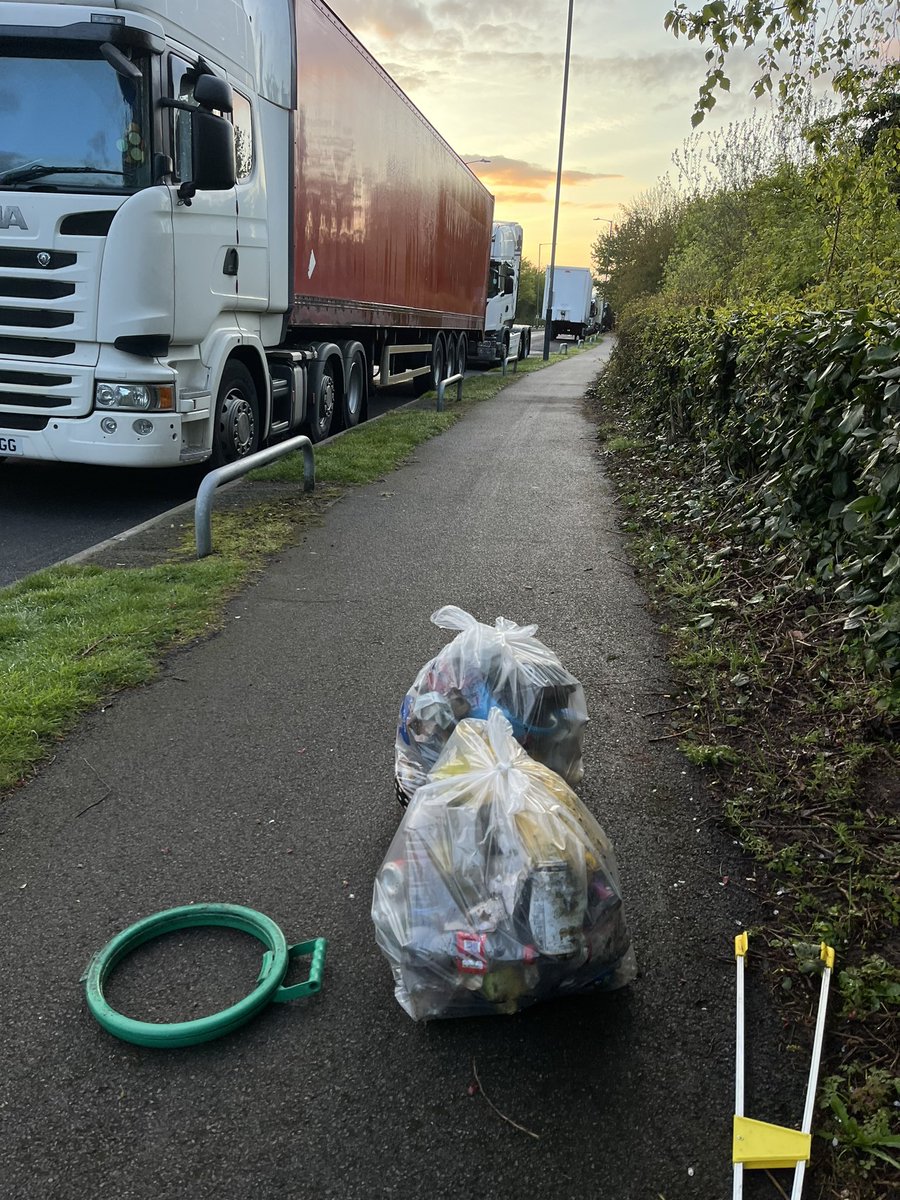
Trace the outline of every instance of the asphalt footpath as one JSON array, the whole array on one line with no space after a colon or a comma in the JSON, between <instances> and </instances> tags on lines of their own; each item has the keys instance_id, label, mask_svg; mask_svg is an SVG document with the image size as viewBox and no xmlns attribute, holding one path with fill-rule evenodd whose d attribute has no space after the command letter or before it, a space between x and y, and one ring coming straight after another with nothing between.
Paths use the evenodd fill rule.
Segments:
<instances>
[{"instance_id":1,"label":"asphalt footpath","mask_svg":"<svg viewBox=\"0 0 900 1200\"><path fill-rule=\"evenodd\" d=\"M349 493L229 606L224 631L167 659L156 682L121 694L85 719L36 777L0 806L0 1195L6 1200L98 1197L209 1200L526 1197L620 1200L721 1200L730 1195L734 1017L734 935L756 916L754 869L716 822L717 804L678 753L663 717L671 688L656 619L625 557L618 510L581 403L607 352L607 343L516 382L416 452L411 461L379 482ZM621 992L565 999L512 1016L415 1024L395 1002L389 968L375 944L370 913L373 880L402 814L393 794L393 741L399 703L419 669L449 638L428 619L443 604L456 604L491 624L497 615L530 624L583 684L590 713L581 796L609 834L616 850L640 975ZM231 902L260 910L279 923L290 942L323 935L329 943L323 991L313 998L271 1006L241 1030L206 1045L176 1050L147 1050L113 1039L87 1013L80 976L90 958L115 932L158 910L193 902ZM260 961L259 944L239 932L173 934L124 961L110 984L109 998L135 1016L153 1020L195 1017L234 1001L253 987ZM799 1121L804 1067L778 1054L781 1029L760 973L748 978L748 1114L775 1122ZM776 1194L759 1171L744 1189L747 1196Z\"/></svg>"}]
</instances>

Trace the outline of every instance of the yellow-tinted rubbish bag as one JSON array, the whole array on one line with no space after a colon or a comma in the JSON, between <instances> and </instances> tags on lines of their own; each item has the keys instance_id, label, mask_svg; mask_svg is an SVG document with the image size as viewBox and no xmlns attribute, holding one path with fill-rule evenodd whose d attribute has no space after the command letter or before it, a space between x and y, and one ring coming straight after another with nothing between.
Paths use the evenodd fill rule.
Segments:
<instances>
[{"instance_id":1,"label":"yellow-tinted rubbish bag","mask_svg":"<svg viewBox=\"0 0 900 1200\"><path fill-rule=\"evenodd\" d=\"M530 757L516 740L508 720L495 708L486 720L467 718L459 722L425 783L411 801L375 880L372 913L378 943L391 965L398 1002L416 1020L461 1016L512 1013L548 998L589 989L619 987L634 978L635 968L612 847L600 825L560 776Z\"/></svg>"}]
</instances>

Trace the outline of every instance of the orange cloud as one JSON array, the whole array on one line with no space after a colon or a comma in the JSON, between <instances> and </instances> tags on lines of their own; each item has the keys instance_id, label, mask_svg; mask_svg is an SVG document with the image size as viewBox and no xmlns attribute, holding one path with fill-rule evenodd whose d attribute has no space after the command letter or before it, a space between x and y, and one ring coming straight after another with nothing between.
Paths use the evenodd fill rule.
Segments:
<instances>
[{"instance_id":1,"label":"orange cloud","mask_svg":"<svg viewBox=\"0 0 900 1200\"><path fill-rule=\"evenodd\" d=\"M498 188L495 192L495 201L500 204L546 204L547 198L545 193L541 191L520 191Z\"/></svg>"},{"instance_id":2,"label":"orange cloud","mask_svg":"<svg viewBox=\"0 0 900 1200\"><path fill-rule=\"evenodd\" d=\"M512 159L501 155L482 155L467 154L462 157L469 159L481 157L490 158L489 163L477 163L472 165L482 180L491 184L508 185L532 189L537 188L545 189L556 182L556 170L521 160ZM563 170L562 183L571 187L600 180L624 178L621 174L598 173L576 170Z\"/></svg>"}]
</instances>

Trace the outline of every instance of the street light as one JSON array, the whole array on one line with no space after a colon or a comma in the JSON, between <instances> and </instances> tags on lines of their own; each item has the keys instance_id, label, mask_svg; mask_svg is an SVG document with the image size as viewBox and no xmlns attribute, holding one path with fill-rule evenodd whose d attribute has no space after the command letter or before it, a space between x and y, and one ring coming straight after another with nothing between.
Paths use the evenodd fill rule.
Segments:
<instances>
[{"instance_id":1,"label":"street light","mask_svg":"<svg viewBox=\"0 0 900 1200\"><path fill-rule=\"evenodd\" d=\"M472 163L489 163L492 161L491 159L482 157L471 160L463 160L464 165L468 165Z\"/></svg>"},{"instance_id":2,"label":"street light","mask_svg":"<svg viewBox=\"0 0 900 1200\"><path fill-rule=\"evenodd\" d=\"M547 289L547 305L543 351L543 361L549 361L550 333L552 325L553 280L555 263L563 157L567 95L570 58L574 0L568 0L568 10L564 74L561 110L558 161L551 252L549 285Z\"/></svg>"}]
</instances>

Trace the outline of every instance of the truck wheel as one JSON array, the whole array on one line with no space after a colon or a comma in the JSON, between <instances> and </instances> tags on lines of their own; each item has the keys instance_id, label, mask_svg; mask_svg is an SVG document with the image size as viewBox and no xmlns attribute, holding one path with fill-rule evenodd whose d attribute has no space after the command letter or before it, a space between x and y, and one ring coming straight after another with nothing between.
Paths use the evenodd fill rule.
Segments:
<instances>
[{"instance_id":1,"label":"truck wheel","mask_svg":"<svg viewBox=\"0 0 900 1200\"><path fill-rule=\"evenodd\" d=\"M458 337L457 356L454 373L459 373L465 375L467 367L468 349L468 340L465 332L461 332Z\"/></svg>"},{"instance_id":2,"label":"truck wheel","mask_svg":"<svg viewBox=\"0 0 900 1200\"><path fill-rule=\"evenodd\" d=\"M248 369L239 360L231 360L226 365L218 392L211 461L217 467L242 459L256 452L260 446L259 404L256 386Z\"/></svg>"},{"instance_id":3,"label":"truck wheel","mask_svg":"<svg viewBox=\"0 0 900 1200\"><path fill-rule=\"evenodd\" d=\"M438 333L435 337L431 354L431 370L432 386L436 389L439 383L446 377L447 349L446 341L443 333Z\"/></svg>"},{"instance_id":4,"label":"truck wheel","mask_svg":"<svg viewBox=\"0 0 900 1200\"><path fill-rule=\"evenodd\" d=\"M429 371L415 377L412 381L412 388L414 396L419 397L432 390L436 390L438 385L445 376L446 352L446 343L442 333L437 333L434 338L428 361Z\"/></svg>"},{"instance_id":5,"label":"truck wheel","mask_svg":"<svg viewBox=\"0 0 900 1200\"><path fill-rule=\"evenodd\" d=\"M337 395L337 387L335 378L333 361L329 360L324 366L310 397L308 420L308 429L310 440L314 443L320 442L329 436L334 418Z\"/></svg>"},{"instance_id":6,"label":"truck wheel","mask_svg":"<svg viewBox=\"0 0 900 1200\"><path fill-rule=\"evenodd\" d=\"M519 361L523 361L528 353L527 334L524 329L520 331L517 356Z\"/></svg>"},{"instance_id":7,"label":"truck wheel","mask_svg":"<svg viewBox=\"0 0 900 1200\"><path fill-rule=\"evenodd\" d=\"M360 422L365 394L365 383L366 363L363 348L357 347L345 362L344 392L341 407L341 428L348 429L355 427Z\"/></svg>"},{"instance_id":8,"label":"truck wheel","mask_svg":"<svg viewBox=\"0 0 900 1200\"><path fill-rule=\"evenodd\" d=\"M457 373L458 369L458 336L454 333L449 333L446 338L446 365L444 378L448 378Z\"/></svg>"}]
</instances>

